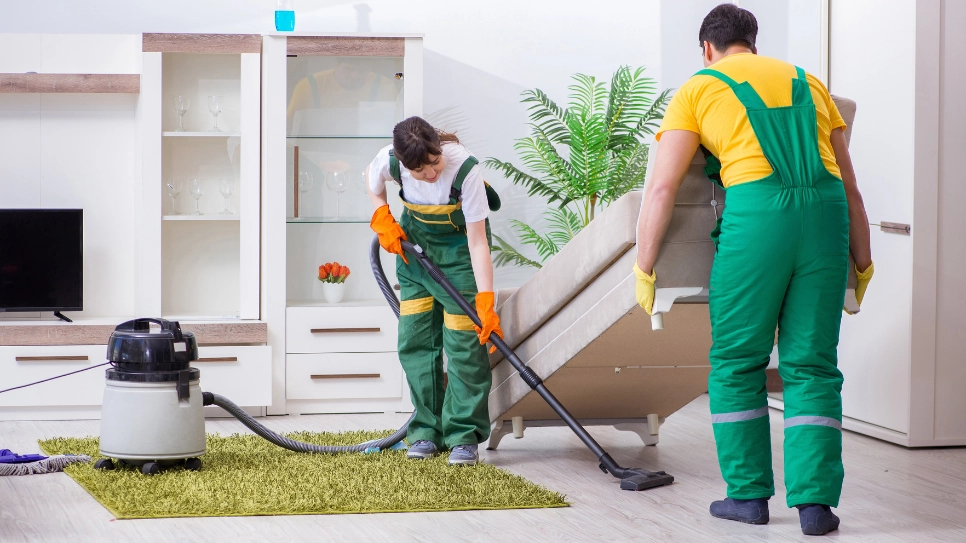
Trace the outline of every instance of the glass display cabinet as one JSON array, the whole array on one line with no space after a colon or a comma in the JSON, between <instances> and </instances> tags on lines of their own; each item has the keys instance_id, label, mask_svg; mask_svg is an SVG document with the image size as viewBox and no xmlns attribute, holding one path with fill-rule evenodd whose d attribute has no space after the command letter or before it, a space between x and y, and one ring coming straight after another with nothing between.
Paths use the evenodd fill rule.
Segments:
<instances>
[{"instance_id":1,"label":"glass display cabinet","mask_svg":"<svg viewBox=\"0 0 966 543\"><path fill-rule=\"evenodd\" d=\"M263 52L263 188L265 307L270 331L284 336L284 356L275 360L275 405L270 412L300 413L404 410L411 407L396 353L396 321L370 271L369 256L371 204L366 193L365 171L372 159L392 141L392 128L405 117L422 114L422 39L416 36L387 36L383 37L282 35L265 37ZM340 303L326 303L318 276L319 265L334 261L351 268ZM383 265L391 281L395 284L395 258L383 252ZM389 198L397 218L401 209L397 196Z\"/></svg>"}]
</instances>

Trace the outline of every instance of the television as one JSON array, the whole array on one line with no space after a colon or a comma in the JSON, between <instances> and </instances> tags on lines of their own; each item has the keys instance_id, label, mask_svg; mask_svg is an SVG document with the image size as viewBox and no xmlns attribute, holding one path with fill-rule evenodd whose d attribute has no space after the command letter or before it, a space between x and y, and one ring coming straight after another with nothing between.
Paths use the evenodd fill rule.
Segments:
<instances>
[{"instance_id":1,"label":"television","mask_svg":"<svg viewBox=\"0 0 966 543\"><path fill-rule=\"evenodd\" d=\"M59 311L83 311L83 209L0 209L0 312L54 311L57 316L66 320Z\"/></svg>"}]
</instances>

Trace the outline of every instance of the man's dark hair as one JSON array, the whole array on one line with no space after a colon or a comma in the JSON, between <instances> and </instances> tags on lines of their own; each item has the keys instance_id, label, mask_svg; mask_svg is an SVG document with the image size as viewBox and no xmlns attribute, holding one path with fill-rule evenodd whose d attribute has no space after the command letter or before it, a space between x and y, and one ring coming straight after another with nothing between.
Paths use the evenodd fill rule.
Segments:
<instances>
[{"instance_id":1,"label":"man's dark hair","mask_svg":"<svg viewBox=\"0 0 966 543\"><path fill-rule=\"evenodd\" d=\"M755 16L749 11L730 3L717 6L704 18L699 31L699 45L703 47L705 41L710 42L717 51L723 52L733 45L740 44L755 49L758 26Z\"/></svg>"}]
</instances>

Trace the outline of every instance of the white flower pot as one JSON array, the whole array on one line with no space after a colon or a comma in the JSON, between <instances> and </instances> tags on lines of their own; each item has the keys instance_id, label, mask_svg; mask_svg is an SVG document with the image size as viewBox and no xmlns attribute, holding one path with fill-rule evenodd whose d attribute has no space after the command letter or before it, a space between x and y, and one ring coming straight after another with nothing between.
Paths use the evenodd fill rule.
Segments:
<instances>
[{"instance_id":1,"label":"white flower pot","mask_svg":"<svg viewBox=\"0 0 966 543\"><path fill-rule=\"evenodd\" d=\"M345 292L345 283L323 283L322 286L323 296L328 303L338 303L343 299Z\"/></svg>"}]
</instances>

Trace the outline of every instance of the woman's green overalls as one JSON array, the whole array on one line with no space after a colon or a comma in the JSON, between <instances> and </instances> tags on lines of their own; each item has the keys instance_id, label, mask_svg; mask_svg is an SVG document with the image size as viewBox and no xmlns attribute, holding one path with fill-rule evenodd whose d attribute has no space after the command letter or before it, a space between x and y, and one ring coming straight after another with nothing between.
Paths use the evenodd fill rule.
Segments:
<instances>
[{"instance_id":1,"label":"woman's green overalls","mask_svg":"<svg viewBox=\"0 0 966 543\"><path fill-rule=\"evenodd\" d=\"M804 71L797 67L797 79L792 80L792 106L768 108L748 82L739 83L715 70L702 70L697 74L715 77L729 85L742 104L773 173L763 179L727 188L727 206L713 237L718 248L711 275L709 299L713 341L709 389L713 427L721 471L728 487L727 495L738 500L774 496L774 488L765 374L778 326L779 371L784 383L784 464L788 506L813 503L837 506L843 481L841 426L841 373L837 368L837 347L847 276L849 241L848 207L842 180L828 172L819 154L816 111Z\"/></svg>"},{"instance_id":2,"label":"woman's green overalls","mask_svg":"<svg viewBox=\"0 0 966 543\"><path fill-rule=\"evenodd\" d=\"M407 437L410 443L420 440L430 440L438 446L452 447L483 442L489 435L488 395L491 387L491 372L485 346L480 344L471 320L412 257L407 265L401 257L397 257L396 270L401 290L400 318L398 328L398 355L407 377L416 416L409 426ZM474 305L477 289L467 240L465 220L461 207L461 187L466 176L478 160L472 156L463 163L454 180L449 205L420 205L407 202L401 189L400 194L405 207L400 223L410 242L418 244L470 303ZM390 156L390 174L401 185L399 160ZM499 197L487 186L489 208L494 211L499 208ZM448 383L444 390L442 350L446 351Z\"/></svg>"}]
</instances>

